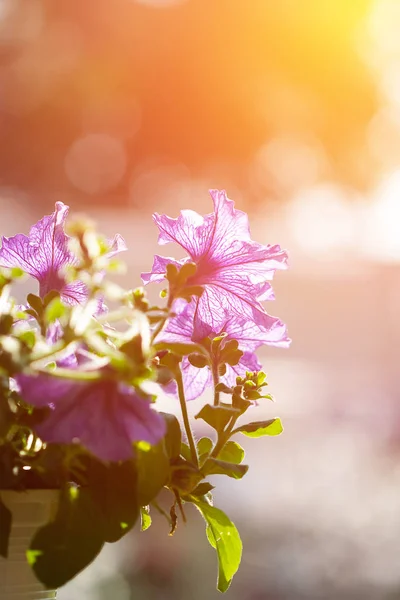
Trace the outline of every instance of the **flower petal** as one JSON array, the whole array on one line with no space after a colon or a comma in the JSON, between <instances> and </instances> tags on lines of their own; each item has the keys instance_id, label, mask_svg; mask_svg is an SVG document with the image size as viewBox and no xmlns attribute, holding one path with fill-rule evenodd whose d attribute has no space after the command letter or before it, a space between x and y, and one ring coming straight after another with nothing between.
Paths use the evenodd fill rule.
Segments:
<instances>
[{"instance_id":1,"label":"flower petal","mask_svg":"<svg viewBox=\"0 0 400 600\"><path fill-rule=\"evenodd\" d=\"M212 375L208 366L201 369L195 367L190 363L186 357L184 357L181 364L182 375L186 401L191 401L197 399L204 393L207 388L212 386ZM176 381L172 381L163 387L164 391L168 394L178 399L178 393Z\"/></svg>"},{"instance_id":2,"label":"flower petal","mask_svg":"<svg viewBox=\"0 0 400 600\"><path fill-rule=\"evenodd\" d=\"M110 241L110 250L107 254L107 257L112 257L121 252L126 251L128 250L126 243L124 239L120 234L116 234L113 239L113 240Z\"/></svg>"},{"instance_id":3,"label":"flower petal","mask_svg":"<svg viewBox=\"0 0 400 600\"><path fill-rule=\"evenodd\" d=\"M164 257L159 255L155 255L153 264L151 272L145 272L141 274L142 281L145 285L152 282L157 283L162 282L165 278L168 263L169 264L174 264L179 268L189 260L187 259L176 260L169 257Z\"/></svg>"},{"instance_id":4,"label":"flower petal","mask_svg":"<svg viewBox=\"0 0 400 600\"><path fill-rule=\"evenodd\" d=\"M165 433L165 422L161 415L152 409L149 401L137 395L134 390L115 381L105 380L90 382L74 381L55 377L50 374L42 374L37 376L19 375L17 380L22 396L27 403L42 407L50 404L50 411L45 420L36 426L37 433L44 441L58 443L80 443L102 460L118 461L132 457L132 443L136 441L146 441L152 444L157 443Z\"/></svg>"},{"instance_id":5,"label":"flower petal","mask_svg":"<svg viewBox=\"0 0 400 600\"><path fill-rule=\"evenodd\" d=\"M86 286L81 280L76 280L72 282L67 284L62 287L61 297L64 302L69 305L84 304L88 297L88 290Z\"/></svg>"},{"instance_id":6,"label":"flower petal","mask_svg":"<svg viewBox=\"0 0 400 600\"><path fill-rule=\"evenodd\" d=\"M68 248L69 237L64 233L63 226L68 213L69 207L60 202L56 202L54 213L44 217L30 229L29 237L21 234L8 238L3 237L0 253L0 266L9 267L17 266L21 268L40 282L40 292L42 296L52 289L61 290L64 280L58 273L64 265L73 263L75 258Z\"/></svg>"}]
</instances>

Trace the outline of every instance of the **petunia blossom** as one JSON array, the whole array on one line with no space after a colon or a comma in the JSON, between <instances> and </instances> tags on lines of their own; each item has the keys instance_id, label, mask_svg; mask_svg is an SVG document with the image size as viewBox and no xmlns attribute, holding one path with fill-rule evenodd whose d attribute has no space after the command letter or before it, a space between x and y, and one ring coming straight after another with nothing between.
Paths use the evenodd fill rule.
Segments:
<instances>
[{"instance_id":1,"label":"petunia blossom","mask_svg":"<svg viewBox=\"0 0 400 600\"><path fill-rule=\"evenodd\" d=\"M21 396L25 402L37 407L49 407L49 413L42 422L35 426L35 430L43 441L53 443L79 443L99 458L106 461L117 461L131 458L133 454L132 443L140 441L156 444L165 434L165 422L161 415L151 408L151 402L138 395L134 389L117 381L108 379L85 381L60 378L50 374L44 373L36 375L20 374L16 377Z\"/></svg>"},{"instance_id":2,"label":"petunia blossom","mask_svg":"<svg viewBox=\"0 0 400 600\"><path fill-rule=\"evenodd\" d=\"M284 348L290 346L290 342L285 324L277 318L266 314L260 316L257 323L234 314L226 320L221 329L210 334L210 338L216 337L224 333L226 337L222 343L222 348L227 341L235 339L238 343L238 348L244 353L236 366L226 365L226 374L219 379L228 386L234 385L237 376L243 376L248 371L260 371L262 367L257 358L255 350L264 344ZM190 343L193 330L193 324L196 306L194 301L188 304L179 300L176 305L178 313L169 320L166 327L156 339L156 342L162 341L172 343ZM202 395L206 389L213 384L212 375L209 367L199 368L192 365L186 357L182 361L182 372L184 383L186 400L192 400ZM176 387L173 382L167 386L166 391L176 396Z\"/></svg>"},{"instance_id":3,"label":"petunia blossom","mask_svg":"<svg viewBox=\"0 0 400 600\"><path fill-rule=\"evenodd\" d=\"M226 319L226 315L234 313L257 321L265 311L260 301L273 299L273 292L269 282L273 277L275 270L287 268L287 254L277 245L264 246L251 240L247 214L235 209L233 201L227 198L225 191L209 190L214 204L214 212L203 217L194 211L184 210L177 219L155 213L153 217L160 231L158 241L162 245L173 242L181 246L189 256L179 261L156 255L151 273L142 273L143 283L160 282L165 278L167 264L173 263L179 266L189 262L195 263L198 271L188 280L187 285L201 285L204 289L202 296L196 299L193 339L200 339L212 331L219 330Z\"/></svg>"},{"instance_id":4,"label":"petunia blossom","mask_svg":"<svg viewBox=\"0 0 400 600\"><path fill-rule=\"evenodd\" d=\"M29 235L19 234L9 238L3 237L0 252L0 267L18 267L39 281L39 294L42 298L51 290L59 291L64 302L71 304L83 303L87 297L87 289L84 283L78 280L70 283L66 282L63 271L65 266L76 263L77 259L68 246L69 238L64 231L64 225L70 208L61 202L55 202L55 212L44 217L31 228ZM125 241L118 233L112 241L109 255L111 256L126 249Z\"/></svg>"}]
</instances>

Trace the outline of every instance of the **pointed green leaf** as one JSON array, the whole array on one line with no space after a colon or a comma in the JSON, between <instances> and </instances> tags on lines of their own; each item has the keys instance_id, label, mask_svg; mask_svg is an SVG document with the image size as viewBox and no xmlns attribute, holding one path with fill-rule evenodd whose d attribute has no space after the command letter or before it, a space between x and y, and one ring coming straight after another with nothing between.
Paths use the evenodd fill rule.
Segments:
<instances>
[{"instance_id":1,"label":"pointed green leaf","mask_svg":"<svg viewBox=\"0 0 400 600\"><path fill-rule=\"evenodd\" d=\"M42 301L40 297L31 293L30 292L27 296L27 300L30 307L36 311L39 316L43 313L43 305Z\"/></svg>"},{"instance_id":2,"label":"pointed green leaf","mask_svg":"<svg viewBox=\"0 0 400 600\"><path fill-rule=\"evenodd\" d=\"M193 499L191 500L202 514L207 524L206 534L211 545L217 551L219 566L219 571L217 587L219 591L224 592L228 589L233 577L239 568L242 552L242 543L238 532L234 524L223 511L204 502Z\"/></svg>"},{"instance_id":3,"label":"pointed green leaf","mask_svg":"<svg viewBox=\"0 0 400 600\"><path fill-rule=\"evenodd\" d=\"M168 487L175 488L183 494L190 494L196 487L203 478L203 473L190 463L184 461L180 464L174 465L171 468L171 478Z\"/></svg>"},{"instance_id":4,"label":"pointed green leaf","mask_svg":"<svg viewBox=\"0 0 400 600\"><path fill-rule=\"evenodd\" d=\"M197 443L197 450L200 460L203 455L207 455L211 452L213 445L213 443L211 439L206 437L202 437Z\"/></svg>"},{"instance_id":5,"label":"pointed green leaf","mask_svg":"<svg viewBox=\"0 0 400 600\"><path fill-rule=\"evenodd\" d=\"M280 418L276 418L270 420L255 422L240 426L233 431L232 435L236 433L241 433L249 437L257 438L263 436L275 436L281 434L283 430L283 427Z\"/></svg>"},{"instance_id":6,"label":"pointed green leaf","mask_svg":"<svg viewBox=\"0 0 400 600\"><path fill-rule=\"evenodd\" d=\"M44 307L47 307L53 299L61 297L59 292L55 290L52 290L46 294L43 300L43 303Z\"/></svg>"},{"instance_id":7,"label":"pointed green leaf","mask_svg":"<svg viewBox=\"0 0 400 600\"><path fill-rule=\"evenodd\" d=\"M236 464L240 464L243 460L245 456L245 451L237 442L230 440L225 445L220 452L217 457L219 460L228 462Z\"/></svg>"},{"instance_id":8,"label":"pointed green leaf","mask_svg":"<svg viewBox=\"0 0 400 600\"><path fill-rule=\"evenodd\" d=\"M164 418L166 422L167 428L167 432L164 439L166 451L170 459L172 460L180 456L181 448L181 442L182 438L181 429L178 419L174 415L167 413L160 413Z\"/></svg>"},{"instance_id":9,"label":"pointed green leaf","mask_svg":"<svg viewBox=\"0 0 400 600\"><path fill-rule=\"evenodd\" d=\"M213 406L207 403L195 417L197 419L201 418L202 419L217 431L220 432L224 429L234 415L236 417L241 414L240 410L227 406L219 405L221 406Z\"/></svg>"},{"instance_id":10,"label":"pointed green leaf","mask_svg":"<svg viewBox=\"0 0 400 600\"><path fill-rule=\"evenodd\" d=\"M191 495L199 497L203 496L210 492L211 490L215 488L215 486L211 485L209 482L205 481L201 483L191 492Z\"/></svg>"},{"instance_id":11,"label":"pointed green leaf","mask_svg":"<svg viewBox=\"0 0 400 600\"><path fill-rule=\"evenodd\" d=\"M192 460L190 448L187 443L182 442L181 445L181 451L180 453L181 455L186 461L191 462Z\"/></svg>"},{"instance_id":12,"label":"pointed green leaf","mask_svg":"<svg viewBox=\"0 0 400 600\"><path fill-rule=\"evenodd\" d=\"M134 525L139 515L139 505L137 499L137 482L138 478L136 464L133 460L127 461L104 463L92 457L81 459L86 466L86 473L88 489L94 502L101 513L103 520L102 528L105 542L115 542L125 535Z\"/></svg>"},{"instance_id":13,"label":"pointed green leaf","mask_svg":"<svg viewBox=\"0 0 400 600\"><path fill-rule=\"evenodd\" d=\"M137 455L138 481L138 502L140 506L148 505L158 494L162 488L168 481L170 470L169 459L165 450L164 441L152 447L147 451L138 450Z\"/></svg>"},{"instance_id":14,"label":"pointed green leaf","mask_svg":"<svg viewBox=\"0 0 400 600\"><path fill-rule=\"evenodd\" d=\"M60 318L64 316L66 312L66 307L61 300L59 296L56 296L48 303L45 309L45 318L47 323L50 324Z\"/></svg>"},{"instance_id":15,"label":"pointed green leaf","mask_svg":"<svg viewBox=\"0 0 400 600\"><path fill-rule=\"evenodd\" d=\"M247 472L249 467L247 465L243 465L227 462L213 458L208 458L204 464L201 468L202 473L205 475L221 474L226 475L232 478L241 479Z\"/></svg>"},{"instance_id":16,"label":"pointed green leaf","mask_svg":"<svg viewBox=\"0 0 400 600\"><path fill-rule=\"evenodd\" d=\"M58 588L69 581L94 560L102 548L104 541L102 529L103 518L89 491L81 487L77 497L72 500L67 489L62 493L59 508L54 520L37 530L30 544L27 554L27 558L39 580L48 588Z\"/></svg>"}]
</instances>

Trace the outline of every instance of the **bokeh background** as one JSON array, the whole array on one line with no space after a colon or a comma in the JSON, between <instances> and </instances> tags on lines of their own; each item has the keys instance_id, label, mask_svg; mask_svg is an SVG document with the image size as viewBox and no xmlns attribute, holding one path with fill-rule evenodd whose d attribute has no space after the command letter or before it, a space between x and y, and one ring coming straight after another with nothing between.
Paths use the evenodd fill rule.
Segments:
<instances>
[{"instance_id":1,"label":"bokeh background","mask_svg":"<svg viewBox=\"0 0 400 600\"><path fill-rule=\"evenodd\" d=\"M0 234L24 232L60 199L75 211L89 214L106 234L122 233L129 245L127 274L121 282L132 287L140 284L139 272L150 267L158 238L150 214L155 210L175 216L182 207L210 213L209 188L224 188L240 209L249 211L253 238L262 243L279 243L290 250L290 271L278 273L275 282L277 300L267 308L287 322L293 342L290 350L266 350L261 354L277 404L257 408L259 418L281 415L286 429L283 436L244 443L252 469L243 481L226 480L220 485L215 500L236 522L244 541L243 565L228 594L231 600L306 600L310 599L393 600L400 598L400 406L399 401L400 293L400 0L0 0ZM60 600L215 599L216 556L206 541L200 516L192 511L189 523L169 539L166 523L156 518L149 532L131 534L118 544L106 547L95 563L59 593Z\"/></svg>"}]
</instances>

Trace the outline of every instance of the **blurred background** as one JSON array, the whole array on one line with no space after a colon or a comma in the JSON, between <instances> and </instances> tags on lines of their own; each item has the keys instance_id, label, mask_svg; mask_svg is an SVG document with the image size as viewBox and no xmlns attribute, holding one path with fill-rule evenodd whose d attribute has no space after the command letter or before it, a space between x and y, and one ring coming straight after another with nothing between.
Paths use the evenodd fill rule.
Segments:
<instances>
[{"instance_id":1,"label":"blurred background","mask_svg":"<svg viewBox=\"0 0 400 600\"><path fill-rule=\"evenodd\" d=\"M400 0L56 0L0 0L0 234L24 233L60 199L75 211L89 214L106 234L122 233L128 244L126 286L140 285L139 272L150 268L158 234L150 216L154 210L174 216L184 207L211 213L208 188L224 188L240 209L249 211L253 238L262 243L279 243L290 251L290 271L278 273L275 282L277 300L267 308L286 322L293 341L290 350L265 350L261 355L277 404L258 407L257 418L281 416L286 430L281 437L244 442L251 470L243 481L223 480L214 499L236 522L244 541L243 565L228 594L231 600L400 599L400 425L399 382L400 316ZM167 524L156 518L148 533L134 532L120 543L106 547L95 563L59 593L60 600L215 599L216 557L201 532L205 525L193 510L187 525L168 538ZM163 400L172 411L174 402Z\"/></svg>"}]
</instances>

